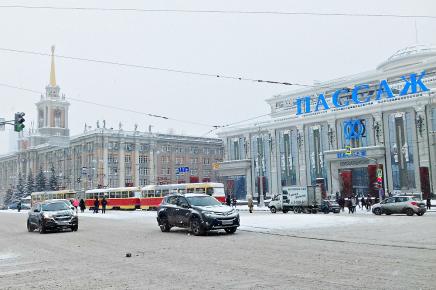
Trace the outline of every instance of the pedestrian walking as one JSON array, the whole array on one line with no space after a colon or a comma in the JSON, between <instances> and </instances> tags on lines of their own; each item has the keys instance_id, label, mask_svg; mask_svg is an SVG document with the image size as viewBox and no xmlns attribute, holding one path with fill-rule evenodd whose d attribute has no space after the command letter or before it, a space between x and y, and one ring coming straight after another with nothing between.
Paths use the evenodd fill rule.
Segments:
<instances>
[{"instance_id":1,"label":"pedestrian walking","mask_svg":"<svg viewBox=\"0 0 436 290\"><path fill-rule=\"evenodd\" d=\"M102 208L102 214L105 214L106 209L107 201L104 196L101 202Z\"/></svg>"},{"instance_id":2,"label":"pedestrian walking","mask_svg":"<svg viewBox=\"0 0 436 290\"><path fill-rule=\"evenodd\" d=\"M99 201L97 197L96 197L94 201L94 213L98 213L99 209Z\"/></svg>"},{"instance_id":3,"label":"pedestrian walking","mask_svg":"<svg viewBox=\"0 0 436 290\"><path fill-rule=\"evenodd\" d=\"M74 199L73 204L74 207L76 211L77 214L78 211L79 201L76 199Z\"/></svg>"},{"instance_id":4,"label":"pedestrian walking","mask_svg":"<svg viewBox=\"0 0 436 290\"><path fill-rule=\"evenodd\" d=\"M82 198L79 203L79 206L80 208L82 214L86 208L85 203L86 202L82 199L84 198Z\"/></svg>"},{"instance_id":5,"label":"pedestrian walking","mask_svg":"<svg viewBox=\"0 0 436 290\"><path fill-rule=\"evenodd\" d=\"M351 199L353 198L348 198L346 202L347 204L348 212L349 214L352 213L352 203Z\"/></svg>"},{"instance_id":6,"label":"pedestrian walking","mask_svg":"<svg viewBox=\"0 0 436 290\"><path fill-rule=\"evenodd\" d=\"M237 196L233 195L232 200L232 207L236 208L237 202L236 197Z\"/></svg>"},{"instance_id":7,"label":"pedestrian walking","mask_svg":"<svg viewBox=\"0 0 436 290\"><path fill-rule=\"evenodd\" d=\"M428 197L426 203L427 206L427 210L430 210L431 208L431 201L430 197Z\"/></svg>"},{"instance_id":8,"label":"pedestrian walking","mask_svg":"<svg viewBox=\"0 0 436 290\"><path fill-rule=\"evenodd\" d=\"M366 202L366 207L367 211L370 211L371 209L371 203L372 203L370 198L368 195Z\"/></svg>"},{"instance_id":9,"label":"pedestrian walking","mask_svg":"<svg viewBox=\"0 0 436 290\"><path fill-rule=\"evenodd\" d=\"M361 201L361 205L362 211L365 207L366 209L366 204L364 196L362 196Z\"/></svg>"},{"instance_id":10,"label":"pedestrian walking","mask_svg":"<svg viewBox=\"0 0 436 290\"><path fill-rule=\"evenodd\" d=\"M249 195L248 198L248 204L249 212L252 213L253 209L253 199L251 195Z\"/></svg>"},{"instance_id":11,"label":"pedestrian walking","mask_svg":"<svg viewBox=\"0 0 436 290\"><path fill-rule=\"evenodd\" d=\"M358 199L353 197L352 199L351 197L351 211L354 215L355 212L356 206L356 200L358 200Z\"/></svg>"},{"instance_id":12,"label":"pedestrian walking","mask_svg":"<svg viewBox=\"0 0 436 290\"><path fill-rule=\"evenodd\" d=\"M341 211L344 212L345 204L345 199L342 197L339 198L340 203L339 204L341 208Z\"/></svg>"},{"instance_id":13,"label":"pedestrian walking","mask_svg":"<svg viewBox=\"0 0 436 290\"><path fill-rule=\"evenodd\" d=\"M227 194L226 199L226 204L227 206L231 206L231 199L230 194Z\"/></svg>"},{"instance_id":14,"label":"pedestrian walking","mask_svg":"<svg viewBox=\"0 0 436 290\"><path fill-rule=\"evenodd\" d=\"M22 207L21 201L20 200L17 204L17 209L19 213L21 211L21 207Z\"/></svg>"}]
</instances>

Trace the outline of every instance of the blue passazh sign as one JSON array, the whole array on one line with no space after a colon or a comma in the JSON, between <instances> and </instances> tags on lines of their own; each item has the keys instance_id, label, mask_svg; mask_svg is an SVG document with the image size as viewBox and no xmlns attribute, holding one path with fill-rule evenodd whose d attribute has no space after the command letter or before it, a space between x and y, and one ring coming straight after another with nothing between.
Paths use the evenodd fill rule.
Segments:
<instances>
[{"instance_id":1,"label":"blue passazh sign","mask_svg":"<svg viewBox=\"0 0 436 290\"><path fill-rule=\"evenodd\" d=\"M367 103L373 100L377 101L383 98L391 99L395 97L387 81L388 80L381 80L378 87L374 92L375 93L362 96L358 93L361 91L370 89L369 84L360 84L355 86L352 91L351 100L347 99L342 100L341 98L344 94L348 94L350 90L344 88L336 90L331 97L331 104L327 102L324 92L318 95L316 103L314 107L312 107L312 96L298 97L294 103L296 105L297 109L296 115L301 115L313 112L316 112L333 108L344 108L353 104L362 104ZM429 90L422 81L426 71L422 71L419 75L414 73L410 74L409 77L403 76L401 78L404 82L404 86L400 92L399 96L416 93L420 91L424 92Z\"/></svg>"}]
</instances>

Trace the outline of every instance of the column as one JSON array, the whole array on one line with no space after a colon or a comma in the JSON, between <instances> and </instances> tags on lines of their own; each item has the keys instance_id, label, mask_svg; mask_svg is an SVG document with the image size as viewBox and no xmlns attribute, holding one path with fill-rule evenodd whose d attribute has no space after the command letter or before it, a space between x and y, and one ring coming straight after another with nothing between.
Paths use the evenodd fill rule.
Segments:
<instances>
[{"instance_id":1,"label":"column","mask_svg":"<svg viewBox=\"0 0 436 290\"><path fill-rule=\"evenodd\" d=\"M430 163L429 140L429 134L427 124L428 119L426 115L425 104L420 106L415 106L415 118L418 155L415 154L415 159L417 164L417 168L416 187L418 191L422 190L421 183L421 171L420 167L426 167L428 170L428 176L429 188L423 189L426 191L431 191L430 185L431 181Z\"/></svg>"},{"instance_id":2,"label":"column","mask_svg":"<svg viewBox=\"0 0 436 290\"><path fill-rule=\"evenodd\" d=\"M125 155L125 140L124 138L121 142L120 140L119 157L119 173L118 171L119 177L119 185L120 187L124 187L125 185L125 159L124 161Z\"/></svg>"},{"instance_id":3,"label":"column","mask_svg":"<svg viewBox=\"0 0 436 290\"><path fill-rule=\"evenodd\" d=\"M373 130L374 144L377 146L384 146L385 141L384 139L385 133L384 131L383 116L381 112L378 112L373 114L373 118L374 118L372 126L373 126Z\"/></svg>"},{"instance_id":4,"label":"column","mask_svg":"<svg viewBox=\"0 0 436 290\"><path fill-rule=\"evenodd\" d=\"M279 179L277 167L277 154L278 140L276 134L276 130L272 129L273 130L269 130L270 140L270 156L271 164L270 172L271 170L270 190L270 195L272 196L277 194L282 191L281 190L281 186L278 181Z\"/></svg>"},{"instance_id":5,"label":"column","mask_svg":"<svg viewBox=\"0 0 436 290\"><path fill-rule=\"evenodd\" d=\"M300 125L296 127L297 129L297 136L298 156L299 177L299 186L303 186L307 185L306 172L306 167L305 146L304 129L304 125Z\"/></svg>"},{"instance_id":6,"label":"column","mask_svg":"<svg viewBox=\"0 0 436 290\"><path fill-rule=\"evenodd\" d=\"M328 125L328 133L327 131L328 136L328 140L329 150L336 150L338 149L336 124L336 120L329 120L327 121Z\"/></svg>"}]
</instances>

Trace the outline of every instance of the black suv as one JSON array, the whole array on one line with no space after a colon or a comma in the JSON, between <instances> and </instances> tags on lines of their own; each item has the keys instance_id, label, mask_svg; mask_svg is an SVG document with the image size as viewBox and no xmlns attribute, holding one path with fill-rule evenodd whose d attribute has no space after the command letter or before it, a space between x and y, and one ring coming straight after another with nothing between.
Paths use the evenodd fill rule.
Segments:
<instances>
[{"instance_id":1,"label":"black suv","mask_svg":"<svg viewBox=\"0 0 436 290\"><path fill-rule=\"evenodd\" d=\"M27 226L28 231L31 232L38 228L40 233L44 233L48 230L57 230L62 229L69 228L73 231L78 231L78 217L76 213L65 201L61 200L51 200L35 204L28 213Z\"/></svg>"},{"instance_id":2,"label":"black suv","mask_svg":"<svg viewBox=\"0 0 436 290\"><path fill-rule=\"evenodd\" d=\"M189 228L194 235L202 235L211 230L224 229L226 232L231 234L235 232L240 223L239 214L236 210L228 206L224 205L214 198L205 194L175 194L164 197L158 209L157 216L157 221L162 232L166 232L170 231L171 227L175 227Z\"/></svg>"}]
</instances>

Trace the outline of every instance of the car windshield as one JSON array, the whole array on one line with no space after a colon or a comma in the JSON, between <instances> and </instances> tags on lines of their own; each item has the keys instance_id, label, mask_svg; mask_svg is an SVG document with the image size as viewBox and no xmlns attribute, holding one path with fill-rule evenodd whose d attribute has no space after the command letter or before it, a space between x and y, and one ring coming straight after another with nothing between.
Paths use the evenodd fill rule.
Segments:
<instances>
[{"instance_id":1,"label":"car windshield","mask_svg":"<svg viewBox=\"0 0 436 290\"><path fill-rule=\"evenodd\" d=\"M187 197L188 200L191 205L196 206L217 206L222 204L217 200L214 198L210 196L190 196L192 197Z\"/></svg>"},{"instance_id":2,"label":"car windshield","mask_svg":"<svg viewBox=\"0 0 436 290\"><path fill-rule=\"evenodd\" d=\"M57 203L53 203L43 204L42 206L42 210L45 211L54 211L67 210L71 208L64 202L55 202Z\"/></svg>"}]
</instances>

